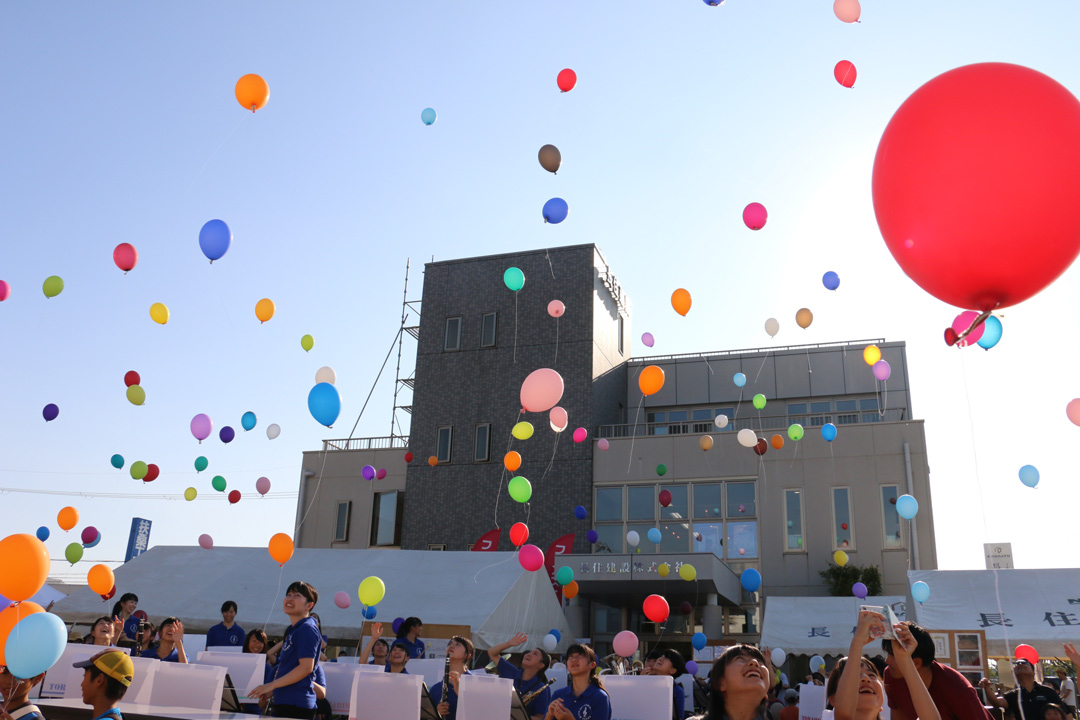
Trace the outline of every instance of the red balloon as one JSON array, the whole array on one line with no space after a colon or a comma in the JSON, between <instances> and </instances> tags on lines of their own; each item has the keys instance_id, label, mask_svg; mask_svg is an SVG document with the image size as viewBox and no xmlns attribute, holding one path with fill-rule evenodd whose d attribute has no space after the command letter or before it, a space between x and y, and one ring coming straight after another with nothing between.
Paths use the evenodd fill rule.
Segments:
<instances>
[{"instance_id":1,"label":"red balloon","mask_svg":"<svg viewBox=\"0 0 1080 720\"><path fill-rule=\"evenodd\" d=\"M1016 659L1029 661L1033 665L1038 664L1039 660L1038 652L1031 646L1026 644L1020 644L1016 646L1014 653Z\"/></svg>"},{"instance_id":2,"label":"red balloon","mask_svg":"<svg viewBox=\"0 0 1080 720\"><path fill-rule=\"evenodd\" d=\"M851 88L855 84L857 73L856 69L853 63L847 60L842 60L835 65L834 70L834 77L838 83L847 88Z\"/></svg>"},{"instance_id":3,"label":"red balloon","mask_svg":"<svg viewBox=\"0 0 1080 720\"><path fill-rule=\"evenodd\" d=\"M413 461L413 457L414 457L412 452L406 452L404 458L406 463L409 463Z\"/></svg>"},{"instance_id":4,"label":"red balloon","mask_svg":"<svg viewBox=\"0 0 1080 720\"><path fill-rule=\"evenodd\" d=\"M155 464L147 464L147 472L143 479L144 482L150 482L158 478L160 474L160 468Z\"/></svg>"},{"instance_id":5,"label":"red balloon","mask_svg":"<svg viewBox=\"0 0 1080 720\"><path fill-rule=\"evenodd\" d=\"M769 446L767 441L763 438L759 438L753 449L759 456L763 456L767 451Z\"/></svg>"},{"instance_id":6,"label":"red balloon","mask_svg":"<svg viewBox=\"0 0 1080 720\"><path fill-rule=\"evenodd\" d=\"M659 497L659 502L662 507L667 507L671 505L672 499L672 493L668 490L660 490Z\"/></svg>"},{"instance_id":7,"label":"red balloon","mask_svg":"<svg viewBox=\"0 0 1080 720\"><path fill-rule=\"evenodd\" d=\"M239 502L241 498L241 493L237 490L232 490L228 495L228 499L231 504L235 504Z\"/></svg>"},{"instance_id":8,"label":"red balloon","mask_svg":"<svg viewBox=\"0 0 1080 720\"><path fill-rule=\"evenodd\" d=\"M138 259L138 253L134 246L129 243L121 243L115 247L113 254L113 259L118 268L124 271L125 273L131 270L137 265Z\"/></svg>"},{"instance_id":9,"label":"red balloon","mask_svg":"<svg viewBox=\"0 0 1080 720\"><path fill-rule=\"evenodd\" d=\"M841 528L846 531L848 528L848 524L846 523L842 523Z\"/></svg>"},{"instance_id":10,"label":"red balloon","mask_svg":"<svg viewBox=\"0 0 1080 720\"><path fill-rule=\"evenodd\" d=\"M1025 67L1001 63L983 63L956 68L925 83L901 105L885 129L876 154L872 178L872 192L877 221L890 252L906 274L925 291L943 301L962 308L982 311L1010 306L1031 297L1057 278L1080 253L1080 205L1075 202L1075 188L1080 186L1080 101L1050 77Z\"/></svg>"},{"instance_id":11,"label":"red balloon","mask_svg":"<svg viewBox=\"0 0 1080 720\"><path fill-rule=\"evenodd\" d=\"M130 387L134 385L139 385L141 382L141 378L138 372L132 370L127 372L124 377L125 386Z\"/></svg>"},{"instance_id":12,"label":"red balloon","mask_svg":"<svg viewBox=\"0 0 1080 720\"><path fill-rule=\"evenodd\" d=\"M115 583L111 590L106 594L101 595L102 599L106 601L110 599L115 596L116 590Z\"/></svg>"},{"instance_id":13,"label":"red balloon","mask_svg":"<svg viewBox=\"0 0 1080 720\"><path fill-rule=\"evenodd\" d=\"M576 73L571 69L567 68L560 71L557 77L557 83L560 90L565 93L570 91L575 87L577 80Z\"/></svg>"},{"instance_id":14,"label":"red balloon","mask_svg":"<svg viewBox=\"0 0 1080 720\"><path fill-rule=\"evenodd\" d=\"M647 618L653 622L662 623L668 618L670 611L668 603L662 596L653 594L648 596L643 603L643 611Z\"/></svg>"},{"instance_id":15,"label":"red balloon","mask_svg":"<svg viewBox=\"0 0 1080 720\"><path fill-rule=\"evenodd\" d=\"M689 615L692 611L693 607L689 601L681 601L679 608L681 613L685 615Z\"/></svg>"},{"instance_id":16,"label":"red balloon","mask_svg":"<svg viewBox=\"0 0 1080 720\"><path fill-rule=\"evenodd\" d=\"M518 522L510 528L510 538L513 545L519 547L523 545L528 541L529 533L528 527L524 523Z\"/></svg>"}]
</instances>

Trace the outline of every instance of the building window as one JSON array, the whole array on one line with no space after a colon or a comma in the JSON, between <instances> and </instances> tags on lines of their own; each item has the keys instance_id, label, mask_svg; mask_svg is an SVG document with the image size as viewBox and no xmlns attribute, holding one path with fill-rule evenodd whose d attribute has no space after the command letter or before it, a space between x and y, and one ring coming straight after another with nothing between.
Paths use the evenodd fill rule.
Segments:
<instances>
[{"instance_id":1,"label":"building window","mask_svg":"<svg viewBox=\"0 0 1080 720\"><path fill-rule=\"evenodd\" d=\"M461 316L451 317L446 319L446 324L444 346L444 350L449 351L453 351L460 350L461 344Z\"/></svg>"},{"instance_id":2,"label":"building window","mask_svg":"<svg viewBox=\"0 0 1080 720\"><path fill-rule=\"evenodd\" d=\"M861 412L862 422L867 423L879 422L882 418L879 409L877 398L870 399L861 399L859 402Z\"/></svg>"},{"instance_id":3,"label":"building window","mask_svg":"<svg viewBox=\"0 0 1080 720\"><path fill-rule=\"evenodd\" d=\"M436 456L438 463L450 463L452 455L452 434L453 430L452 426L440 426L437 430L437 449Z\"/></svg>"},{"instance_id":4,"label":"building window","mask_svg":"<svg viewBox=\"0 0 1080 720\"><path fill-rule=\"evenodd\" d=\"M446 551L447 545L445 544L428 544L428 551Z\"/></svg>"},{"instance_id":5,"label":"building window","mask_svg":"<svg viewBox=\"0 0 1080 720\"><path fill-rule=\"evenodd\" d=\"M485 348L496 347L497 312L483 314L482 319L481 338L480 347Z\"/></svg>"},{"instance_id":6,"label":"building window","mask_svg":"<svg viewBox=\"0 0 1080 720\"><path fill-rule=\"evenodd\" d=\"M334 542L348 542L350 516L351 512L351 501L342 501L337 503L337 512L334 538Z\"/></svg>"},{"instance_id":7,"label":"building window","mask_svg":"<svg viewBox=\"0 0 1080 720\"><path fill-rule=\"evenodd\" d=\"M834 549L842 549L846 551L855 550L855 545L853 533L852 518L850 499L850 489L846 487L832 487L833 503Z\"/></svg>"},{"instance_id":8,"label":"building window","mask_svg":"<svg viewBox=\"0 0 1080 720\"><path fill-rule=\"evenodd\" d=\"M660 492L667 491L671 493L672 499L667 507L660 507L660 522L659 527L661 534L660 552L687 552L691 546L691 531L688 519L688 485L666 485L659 488Z\"/></svg>"},{"instance_id":9,"label":"building window","mask_svg":"<svg viewBox=\"0 0 1080 720\"><path fill-rule=\"evenodd\" d=\"M860 416L857 410L857 400L836 400L837 419L836 423L841 425L848 424L854 424L859 422Z\"/></svg>"},{"instance_id":10,"label":"building window","mask_svg":"<svg viewBox=\"0 0 1080 720\"><path fill-rule=\"evenodd\" d=\"M787 404L787 413L790 415L802 415L806 414L807 410L807 403L796 403L792 404Z\"/></svg>"},{"instance_id":11,"label":"building window","mask_svg":"<svg viewBox=\"0 0 1080 720\"><path fill-rule=\"evenodd\" d=\"M756 517L755 484L751 482L744 483L727 483L727 518L732 519L752 518Z\"/></svg>"},{"instance_id":12,"label":"building window","mask_svg":"<svg viewBox=\"0 0 1080 720\"><path fill-rule=\"evenodd\" d=\"M651 523L656 519L655 510L657 505L656 496L656 490L653 485L647 486L632 486L628 487L627 519L633 521L647 520Z\"/></svg>"},{"instance_id":13,"label":"building window","mask_svg":"<svg viewBox=\"0 0 1080 720\"><path fill-rule=\"evenodd\" d=\"M903 548L902 530L902 524L896 508L896 501L899 495L897 485L886 485L881 487L884 539L884 548Z\"/></svg>"},{"instance_id":14,"label":"building window","mask_svg":"<svg viewBox=\"0 0 1080 720\"><path fill-rule=\"evenodd\" d=\"M728 521L727 526L727 537L726 541L727 553L727 558L731 560L750 559L758 557L757 529L757 521Z\"/></svg>"},{"instance_id":15,"label":"building window","mask_svg":"<svg viewBox=\"0 0 1080 720\"><path fill-rule=\"evenodd\" d=\"M695 522L693 526L694 530L694 535L693 552L711 552L719 558L723 557L723 522L707 523Z\"/></svg>"},{"instance_id":16,"label":"building window","mask_svg":"<svg viewBox=\"0 0 1080 720\"><path fill-rule=\"evenodd\" d=\"M624 533L622 524L615 525L599 525L595 528L598 535L598 540L594 547L595 553L619 553L623 552L623 547Z\"/></svg>"},{"instance_id":17,"label":"building window","mask_svg":"<svg viewBox=\"0 0 1080 720\"><path fill-rule=\"evenodd\" d=\"M785 500L784 504L785 512L784 518L785 528L785 549L789 552L805 552L803 533L802 500L800 490L789 489L784 491Z\"/></svg>"},{"instance_id":18,"label":"building window","mask_svg":"<svg viewBox=\"0 0 1080 720\"><path fill-rule=\"evenodd\" d=\"M370 546L400 546L401 521L403 514L403 504L400 497L400 491L389 492L376 494L374 498Z\"/></svg>"},{"instance_id":19,"label":"building window","mask_svg":"<svg viewBox=\"0 0 1080 720\"><path fill-rule=\"evenodd\" d=\"M490 441L491 424L476 424L475 437L474 462L488 462L490 458Z\"/></svg>"},{"instance_id":20,"label":"building window","mask_svg":"<svg viewBox=\"0 0 1080 720\"><path fill-rule=\"evenodd\" d=\"M618 349L620 355L624 355L624 320L620 312L617 317Z\"/></svg>"},{"instance_id":21,"label":"building window","mask_svg":"<svg viewBox=\"0 0 1080 720\"><path fill-rule=\"evenodd\" d=\"M695 520L710 520L717 521L722 518L721 509L722 483L709 483L707 484L695 484L693 488L693 516Z\"/></svg>"},{"instance_id":22,"label":"building window","mask_svg":"<svg viewBox=\"0 0 1080 720\"><path fill-rule=\"evenodd\" d=\"M810 402L810 409L811 416L808 418L810 426L821 426L832 421L832 416L824 413L831 413L831 401L825 401L821 402Z\"/></svg>"}]
</instances>

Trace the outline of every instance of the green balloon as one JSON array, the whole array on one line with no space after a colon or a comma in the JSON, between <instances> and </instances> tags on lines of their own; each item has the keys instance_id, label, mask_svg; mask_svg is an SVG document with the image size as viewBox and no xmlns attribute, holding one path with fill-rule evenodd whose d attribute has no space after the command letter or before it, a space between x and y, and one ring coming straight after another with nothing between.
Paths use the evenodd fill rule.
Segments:
<instances>
[{"instance_id":1,"label":"green balloon","mask_svg":"<svg viewBox=\"0 0 1080 720\"><path fill-rule=\"evenodd\" d=\"M797 545L800 547L802 547L803 543L803 539L801 537L797 539Z\"/></svg>"},{"instance_id":2,"label":"green balloon","mask_svg":"<svg viewBox=\"0 0 1080 720\"><path fill-rule=\"evenodd\" d=\"M506 286L512 291L517 292L523 288L525 281L525 277L522 271L515 267L509 267L504 273L503 279Z\"/></svg>"},{"instance_id":3,"label":"green balloon","mask_svg":"<svg viewBox=\"0 0 1080 720\"><path fill-rule=\"evenodd\" d=\"M195 459L194 466L197 472L201 472L208 468L208 459L204 456L200 456Z\"/></svg>"},{"instance_id":4,"label":"green balloon","mask_svg":"<svg viewBox=\"0 0 1080 720\"><path fill-rule=\"evenodd\" d=\"M80 561L83 555L84 550L82 545L78 542L70 543L65 550L65 558L73 565Z\"/></svg>"},{"instance_id":5,"label":"green balloon","mask_svg":"<svg viewBox=\"0 0 1080 720\"><path fill-rule=\"evenodd\" d=\"M58 276L50 276L43 282L43 292L48 299L59 295L64 289L64 280Z\"/></svg>"},{"instance_id":6,"label":"green balloon","mask_svg":"<svg viewBox=\"0 0 1080 720\"><path fill-rule=\"evenodd\" d=\"M556 574L556 579L559 584L565 586L574 580L574 573L571 567L566 566L561 568L560 568Z\"/></svg>"},{"instance_id":7,"label":"green balloon","mask_svg":"<svg viewBox=\"0 0 1080 720\"><path fill-rule=\"evenodd\" d=\"M766 397L762 394L759 393L754 396L752 401L755 408L759 410L763 409L766 405Z\"/></svg>"},{"instance_id":8,"label":"green balloon","mask_svg":"<svg viewBox=\"0 0 1080 720\"><path fill-rule=\"evenodd\" d=\"M804 434L804 430L802 426L796 423L789 426L788 431L788 435L791 440L796 441L801 440Z\"/></svg>"},{"instance_id":9,"label":"green balloon","mask_svg":"<svg viewBox=\"0 0 1080 720\"><path fill-rule=\"evenodd\" d=\"M302 336L301 343L302 348L306 351L310 351L313 347L314 343L314 338L309 334Z\"/></svg>"},{"instance_id":10,"label":"green balloon","mask_svg":"<svg viewBox=\"0 0 1080 720\"><path fill-rule=\"evenodd\" d=\"M219 475L212 478L212 487L216 490L220 492L224 492L227 484L225 478Z\"/></svg>"},{"instance_id":11,"label":"green balloon","mask_svg":"<svg viewBox=\"0 0 1080 720\"><path fill-rule=\"evenodd\" d=\"M659 464L656 469L657 474L660 476L666 475L667 471L666 465L662 464Z\"/></svg>"},{"instance_id":12,"label":"green balloon","mask_svg":"<svg viewBox=\"0 0 1080 720\"><path fill-rule=\"evenodd\" d=\"M510 496L516 501L520 503L524 503L530 500L532 493L531 483L524 476L516 476L510 480L508 487Z\"/></svg>"},{"instance_id":13,"label":"green balloon","mask_svg":"<svg viewBox=\"0 0 1080 720\"><path fill-rule=\"evenodd\" d=\"M148 472L148 464L142 461L135 461L130 468L130 474L133 479L140 480L146 476Z\"/></svg>"}]
</instances>

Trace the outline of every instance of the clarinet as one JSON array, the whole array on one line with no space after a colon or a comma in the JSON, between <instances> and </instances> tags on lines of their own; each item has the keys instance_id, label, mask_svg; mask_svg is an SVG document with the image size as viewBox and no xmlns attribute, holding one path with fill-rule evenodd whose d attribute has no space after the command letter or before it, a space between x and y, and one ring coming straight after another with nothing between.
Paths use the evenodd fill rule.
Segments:
<instances>
[{"instance_id":1,"label":"clarinet","mask_svg":"<svg viewBox=\"0 0 1080 720\"><path fill-rule=\"evenodd\" d=\"M522 704L527 707L529 703L542 693L546 689L551 685L555 683L555 679L551 677L545 684L528 693L522 697Z\"/></svg>"},{"instance_id":2,"label":"clarinet","mask_svg":"<svg viewBox=\"0 0 1080 720\"><path fill-rule=\"evenodd\" d=\"M450 684L450 659L448 654L446 655L444 667L444 675L441 696L440 704L448 703L448 699Z\"/></svg>"},{"instance_id":3,"label":"clarinet","mask_svg":"<svg viewBox=\"0 0 1080 720\"><path fill-rule=\"evenodd\" d=\"M140 621L137 626L136 635L136 641L135 646L136 656L141 656L143 649L143 641L145 630L149 627L148 623Z\"/></svg>"}]
</instances>

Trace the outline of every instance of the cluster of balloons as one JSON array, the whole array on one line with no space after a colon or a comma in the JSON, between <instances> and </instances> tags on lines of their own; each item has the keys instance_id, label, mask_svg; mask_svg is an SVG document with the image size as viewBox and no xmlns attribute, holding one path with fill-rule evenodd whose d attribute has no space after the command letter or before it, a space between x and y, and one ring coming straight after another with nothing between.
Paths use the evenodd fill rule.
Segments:
<instances>
[{"instance_id":1,"label":"cluster of balloons","mask_svg":"<svg viewBox=\"0 0 1080 720\"><path fill-rule=\"evenodd\" d=\"M0 540L0 594L14 603L0 611L0 663L16 678L30 678L45 672L59 659L67 644L67 629L62 620L30 600L44 585L50 569L50 556L42 540L28 534L13 534Z\"/></svg>"},{"instance_id":2,"label":"cluster of balloons","mask_svg":"<svg viewBox=\"0 0 1080 720\"><path fill-rule=\"evenodd\" d=\"M543 647L549 652L554 652L556 649L558 644L561 640L561 632L556 629L552 629L545 636L543 640Z\"/></svg>"}]
</instances>

